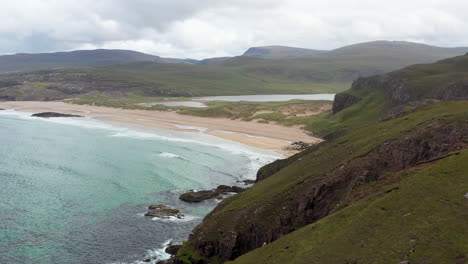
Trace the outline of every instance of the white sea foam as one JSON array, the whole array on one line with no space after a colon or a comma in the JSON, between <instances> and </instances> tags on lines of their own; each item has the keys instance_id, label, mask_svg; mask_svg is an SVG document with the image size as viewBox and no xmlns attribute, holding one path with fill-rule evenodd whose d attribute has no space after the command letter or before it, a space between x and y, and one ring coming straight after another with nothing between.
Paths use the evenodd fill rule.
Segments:
<instances>
[{"instance_id":1,"label":"white sea foam","mask_svg":"<svg viewBox=\"0 0 468 264\"><path fill-rule=\"evenodd\" d=\"M172 216L166 218L154 217L152 219L153 221L168 222L190 222L198 219L201 217L189 215L185 215L183 218L179 218Z\"/></svg>"},{"instance_id":2,"label":"white sea foam","mask_svg":"<svg viewBox=\"0 0 468 264\"><path fill-rule=\"evenodd\" d=\"M162 260L168 260L171 256L171 255L165 252L166 248L172 243L172 239L169 239L162 244L160 248L149 250L147 251L146 255L141 259L143 260L139 260L129 263L119 262L109 263L112 264L148 264L146 263L154 264L159 261ZM149 262L142 261L146 259L151 259L151 261Z\"/></svg>"},{"instance_id":3,"label":"white sea foam","mask_svg":"<svg viewBox=\"0 0 468 264\"><path fill-rule=\"evenodd\" d=\"M180 156L175 154L166 152L163 152L161 153L157 156L164 158L181 158Z\"/></svg>"},{"instance_id":4,"label":"white sea foam","mask_svg":"<svg viewBox=\"0 0 468 264\"><path fill-rule=\"evenodd\" d=\"M277 159L283 158L284 157L272 151L267 151L248 146L243 144L219 138L214 136L202 134L196 134L184 132L172 132L171 135L165 135L126 129L128 130L121 130L111 136L114 137L127 137L143 139L147 139L162 140L171 142L182 143L196 144L214 147L227 151L233 154L245 156L249 159L248 170L243 176L243 179L253 179L257 171L260 167ZM190 139L186 137L190 135Z\"/></svg>"},{"instance_id":5,"label":"white sea foam","mask_svg":"<svg viewBox=\"0 0 468 264\"><path fill-rule=\"evenodd\" d=\"M126 126L123 124L115 125L114 123L110 124L103 121L88 117L75 118L71 117L61 118L46 118L32 117L30 113L12 110L2 110L0 115L7 115L14 116L21 119L36 120L66 125L78 126L90 129L97 129L106 130L111 132L110 137L125 137L149 140L160 140L179 143L198 144L218 148L231 153L247 157L250 161L248 165L248 171L243 174L243 179L250 179L254 178L257 171L260 167L275 160L284 157L272 151L263 150L245 145L237 142L231 141L210 135L187 132L169 131L158 129L148 129L132 126ZM166 155L166 158L175 158L174 156ZM177 125L180 127L188 128L187 126ZM199 129L194 127L189 127L192 128Z\"/></svg>"}]
</instances>

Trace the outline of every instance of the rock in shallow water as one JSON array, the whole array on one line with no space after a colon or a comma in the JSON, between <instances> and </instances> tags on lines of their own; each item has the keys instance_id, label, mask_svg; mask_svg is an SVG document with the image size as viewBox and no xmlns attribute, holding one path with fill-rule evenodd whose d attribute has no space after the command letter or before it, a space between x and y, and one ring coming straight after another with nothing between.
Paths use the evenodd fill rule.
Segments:
<instances>
[{"instance_id":1,"label":"rock in shallow water","mask_svg":"<svg viewBox=\"0 0 468 264\"><path fill-rule=\"evenodd\" d=\"M148 211L145 215L145 216L154 217L164 218L175 217L182 219L185 215L181 213L179 209L172 208L164 205L151 205L147 208L151 211Z\"/></svg>"},{"instance_id":2,"label":"rock in shallow water","mask_svg":"<svg viewBox=\"0 0 468 264\"><path fill-rule=\"evenodd\" d=\"M225 193L239 193L245 190L246 189L236 186L219 185L214 191L218 193L218 194Z\"/></svg>"},{"instance_id":3,"label":"rock in shallow water","mask_svg":"<svg viewBox=\"0 0 468 264\"><path fill-rule=\"evenodd\" d=\"M50 118L51 117L83 117L78 115L67 114L52 112L44 112L42 113L38 113L31 115L34 117Z\"/></svg>"},{"instance_id":4,"label":"rock in shallow water","mask_svg":"<svg viewBox=\"0 0 468 264\"><path fill-rule=\"evenodd\" d=\"M255 184L256 182L256 180L243 180L242 182L246 185Z\"/></svg>"},{"instance_id":5,"label":"rock in shallow water","mask_svg":"<svg viewBox=\"0 0 468 264\"><path fill-rule=\"evenodd\" d=\"M183 245L176 245L170 244L165 250L165 252L172 255L176 255L179 250L182 246Z\"/></svg>"},{"instance_id":6,"label":"rock in shallow water","mask_svg":"<svg viewBox=\"0 0 468 264\"><path fill-rule=\"evenodd\" d=\"M202 191L192 191L182 194L179 198L180 200L188 202L199 202L215 198L222 198L219 194L218 192L211 190L206 190Z\"/></svg>"}]
</instances>

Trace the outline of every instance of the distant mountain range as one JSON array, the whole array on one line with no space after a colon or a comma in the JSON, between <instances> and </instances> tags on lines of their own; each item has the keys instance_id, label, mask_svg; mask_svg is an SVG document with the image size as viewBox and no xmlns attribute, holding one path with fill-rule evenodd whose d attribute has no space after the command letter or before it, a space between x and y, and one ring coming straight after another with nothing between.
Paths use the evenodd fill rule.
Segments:
<instances>
[{"instance_id":1,"label":"distant mountain range","mask_svg":"<svg viewBox=\"0 0 468 264\"><path fill-rule=\"evenodd\" d=\"M444 48L409 42L385 41L375 41L352 45L329 51L320 51L276 46L251 48L241 56L214 58L202 60L164 58L133 51L121 50L98 50L35 54L21 54L0 56L0 96L0 100L56 100L98 93L104 98L131 95L147 97L158 96L191 96L294 93L334 93L344 91L357 78L390 72L414 64L432 63L439 60L468 53L468 48Z\"/></svg>"},{"instance_id":2,"label":"distant mountain range","mask_svg":"<svg viewBox=\"0 0 468 264\"><path fill-rule=\"evenodd\" d=\"M253 47L248 49L242 56L246 56L257 57L268 59L276 59L295 58L302 57L313 56L329 52L324 50L317 50L301 48L290 47L284 46L264 46L262 47Z\"/></svg>"},{"instance_id":3,"label":"distant mountain range","mask_svg":"<svg viewBox=\"0 0 468 264\"><path fill-rule=\"evenodd\" d=\"M377 62L378 66L386 64L395 69L417 63L429 63L446 58L464 54L468 51L468 47L452 48L445 48L416 43L399 41L375 41L351 45L328 51L281 46L250 47L241 57L228 57L210 58L202 60L188 59L166 58L129 50L108 50L104 49L90 50L80 50L68 52L30 54L24 53L0 56L0 72L13 72L59 68L90 67L139 62L176 63L206 65L215 65L220 64L233 65L264 63L265 64L289 64L295 60L299 59L298 64L310 63L314 64L328 61L345 60L359 61L362 65L365 60L388 60ZM262 62L258 60L244 59L245 57L269 60ZM285 60L289 62L281 62Z\"/></svg>"},{"instance_id":4,"label":"distant mountain range","mask_svg":"<svg viewBox=\"0 0 468 264\"><path fill-rule=\"evenodd\" d=\"M8 55L0 56L0 72L9 72L35 70L58 68L87 67L100 66L116 64L128 63L145 61L165 63L192 63L191 60L164 58L157 56L129 50L114 50L98 49L96 50L80 50L68 52L45 53L33 54L23 53L12 55Z\"/></svg>"}]
</instances>

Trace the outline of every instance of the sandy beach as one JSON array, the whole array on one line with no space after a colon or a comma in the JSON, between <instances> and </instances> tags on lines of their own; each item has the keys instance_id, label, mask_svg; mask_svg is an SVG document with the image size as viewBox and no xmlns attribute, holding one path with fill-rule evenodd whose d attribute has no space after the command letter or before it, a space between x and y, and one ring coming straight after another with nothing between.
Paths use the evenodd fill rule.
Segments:
<instances>
[{"instance_id":1,"label":"sandy beach","mask_svg":"<svg viewBox=\"0 0 468 264\"><path fill-rule=\"evenodd\" d=\"M116 122L137 125L154 128L167 129L189 132L208 134L229 140L238 142L255 147L265 149L272 150L285 156L290 156L296 152L283 150L284 147L289 145L292 141L302 141L310 143L317 143L322 140L309 135L299 127L286 127L274 124L267 124L237 120L233 120L226 118L211 118L183 115L173 112L169 112L142 110L133 110L83 105L77 105L60 102L13 101L15 102L0 102L0 108L34 113L43 112L56 112L86 116L109 122Z\"/></svg>"}]
</instances>

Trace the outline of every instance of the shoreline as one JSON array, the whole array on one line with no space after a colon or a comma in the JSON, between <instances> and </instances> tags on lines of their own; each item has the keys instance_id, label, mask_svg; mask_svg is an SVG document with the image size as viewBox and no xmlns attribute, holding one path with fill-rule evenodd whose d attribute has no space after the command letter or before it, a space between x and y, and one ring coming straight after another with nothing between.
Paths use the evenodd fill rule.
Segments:
<instances>
[{"instance_id":1,"label":"shoreline","mask_svg":"<svg viewBox=\"0 0 468 264\"><path fill-rule=\"evenodd\" d=\"M10 101L8 102L0 102L0 109L13 109L18 111L34 113L43 112L56 112L79 115L93 118L103 121L135 125L146 127L196 133L201 133L214 136L258 148L273 151L285 157L293 156L297 151L291 151L283 150L284 147L289 146L291 142L298 141L303 141L309 143L320 143L322 139L311 136L299 127L287 127L275 124L267 124L224 118L203 117L184 115L173 112L168 112L148 110L134 110L96 106L71 104L60 102L24 101Z\"/></svg>"}]
</instances>

